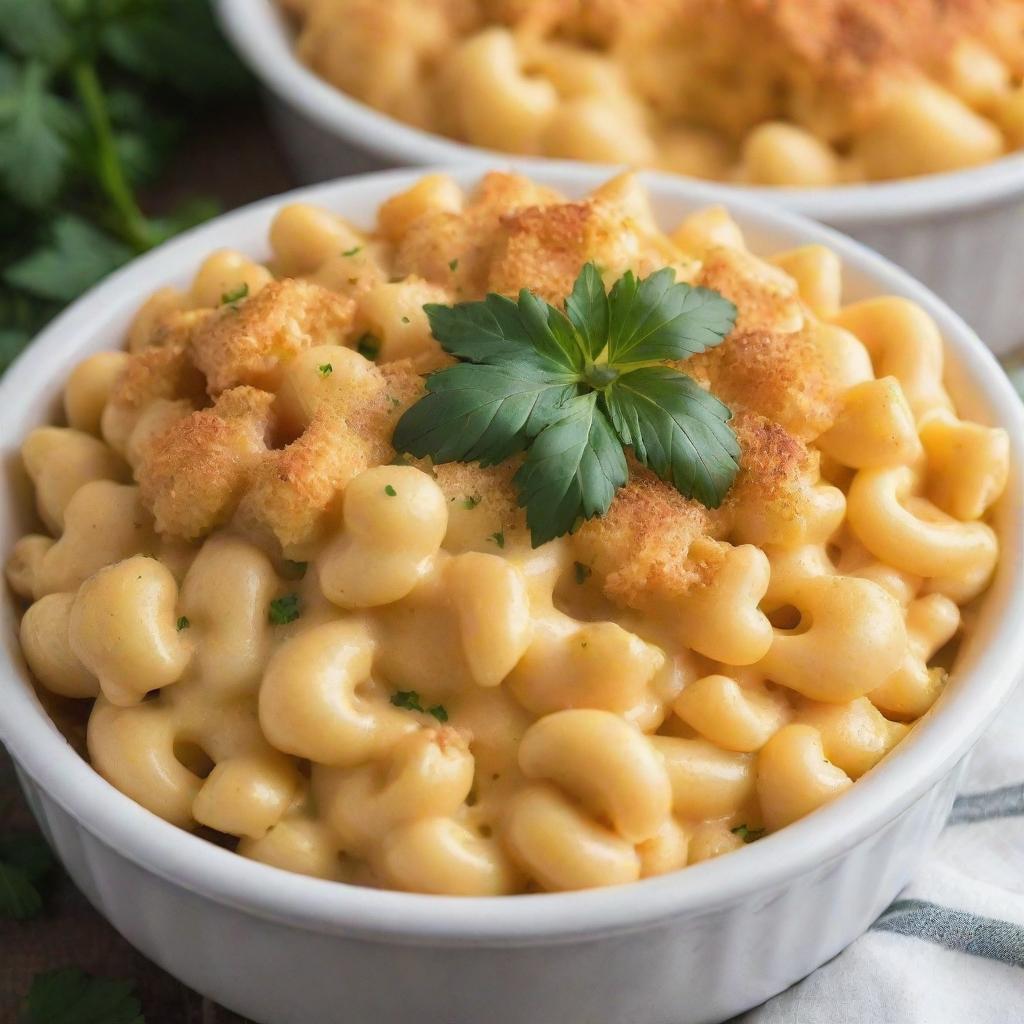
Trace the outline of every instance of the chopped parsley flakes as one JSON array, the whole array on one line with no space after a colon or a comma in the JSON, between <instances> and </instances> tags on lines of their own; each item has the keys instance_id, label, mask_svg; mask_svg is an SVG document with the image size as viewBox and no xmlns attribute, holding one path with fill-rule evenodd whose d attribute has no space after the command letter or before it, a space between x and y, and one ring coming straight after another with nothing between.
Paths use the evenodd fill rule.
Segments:
<instances>
[{"instance_id":1,"label":"chopped parsley flakes","mask_svg":"<svg viewBox=\"0 0 1024 1024\"><path fill-rule=\"evenodd\" d=\"M462 500L462 507L467 510L471 510L477 507L480 503L481 499L479 496L467 495Z\"/></svg>"},{"instance_id":2,"label":"chopped parsley flakes","mask_svg":"<svg viewBox=\"0 0 1024 1024\"><path fill-rule=\"evenodd\" d=\"M442 705L438 704L425 709L421 703L420 697L417 691L396 691L390 698L391 704L402 709L429 714L442 723L448 720L448 712Z\"/></svg>"},{"instance_id":3,"label":"chopped parsley flakes","mask_svg":"<svg viewBox=\"0 0 1024 1024\"><path fill-rule=\"evenodd\" d=\"M734 834L741 838L746 843L750 843L759 839L764 835L766 830L764 828L758 829L751 829L745 824L741 824L729 830Z\"/></svg>"},{"instance_id":4,"label":"chopped parsley flakes","mask_svg":"<svg viewBox=\"0 0 1024 1024\"><path fill-rule=\"evenodd\" d=\"M342 255L345 257L351 257L356 255L361 251L363 247L361 245L357 245L343 252Z\"/></svg>"},{"instance_id":5,"label":"chopped parsley flakes","mask_svg":"<svg viewBox=\"0 0 1024 1024\"><path fill-rule=\"evenodd\" d=\"M449 261L448 265L451 271L453 272L457 271L459 264L459 260L460 259L456 258Z\"/></svg>"},{"instance_id":6,"label":"chopped parsley flakes","mask_svg":"<svg viewBox=\"0 0 1024 1024\"><path fill-rule=\"evenodd\" d=\"M249 284L244 282L234 289L223 293L221 297L221 304L233 306L249 296Z\"/></svg>"},{"instance_id":7,"label":"chopped parsley flakes","mask_svg":"<svg viewBox=\"0 0 1024 1024\"><path fill-rule=\"evenodd\" d=\"M333 364L329 363L321 364L317 367L318 374L323 378L330 376L333 372Z\"/></svg>"},{"instance_id":8,"label":"chopped parsley flakes","mask_svg":"<svg viewBox=\"0 0 1024 1024\"><path fill-rule=\"evenodd\" d=\"M397 491L391 484L387 484L384 489L386 495L393 497L397 495Z\"/></svg>"},{"instance_id":9,"label":"chopped parsley flakes","mask_svg":"<svg viewBox=\"0 0 1024 1024\"><path fill-rule=\"evenodd\" d=\"M177 619L176 628L179 632L189 628L191 624L189 618L183 615Z\"/></svg>"},{"instance_id":10,"label":"chopped parsley flakes","mask_svg":"<svg viewBox=\"0 0 1024 1024\"><path fill-rule=\"evenodd\" d=\"M269 612L269 621L275 625L284 625L295 621L300 615L300 601L298 593L291 593L271 601Z\"/></svg>"},{"instance_id":11,"label":"chopped parsley flakes","mask_svg":"<svg viewBox=\"0 0 1024 1024\"><path fill-rule=\"evenodd\" d=\"M505 545L505 537L503 531L492 533L489 539L493 540L494 542L499 548L504 549Z\"/></svg>"}]
</instances>

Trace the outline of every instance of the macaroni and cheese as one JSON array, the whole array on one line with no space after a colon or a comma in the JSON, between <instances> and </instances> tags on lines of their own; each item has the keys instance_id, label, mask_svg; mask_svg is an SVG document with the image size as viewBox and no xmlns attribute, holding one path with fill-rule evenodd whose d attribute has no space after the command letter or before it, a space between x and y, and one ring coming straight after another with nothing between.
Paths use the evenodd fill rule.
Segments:
<instances>
[{"instance_id":1,"label":"macaroni and cheese","mask_svg":"<svg viewBox=\"0 0 1024 1024\"><path fill-rule=\"evenodd\" d=\"M701 210L664 234L635 178L621 175L576 202L515 175L489 173L471 193L434 174L384 203L369 234L326 209L289 204L274 217L266 265L227 249L209 255L187 289L164 288L145 300L127 334L127 351L93 354L73 370L64 392L65 424L36 428L22 445L41 529L16 543L6 572L26 607L20 628L23 655L50 702L83 707L89 760L108 781L155 814L268 864L323 878L424 893L490 895L610 885L664 873L731 851L812 812L869 773L937 699L954 655L962 608L984 592L1000 552L987 518L1009 471L1007 434L960 418L943 384L943 342L928 314L904 298L879 297L844 305L839 260L819 245L758 257L723 208ZM739 308L736 327L722 344L681 364L731 408L741 451L739 475L720 509L706 509L636 463L606 514L534 549L511 481L517 465L435 464L396 455L391 443L396 420L422 395L424 374L451 362L431 334L423 307L529 288L559 304L588 260L612 282L629 268L643 277L667 265L683 280L719 290Z\"/></svg>"},{"instance_id":2,"label":"macaroni and cheese","mask_svg":"<svg viewBox=\"0 0 1024 1024\"><path fill-rule=\"evenodd\" d=\"M298 56L327 81L396 119L479 146L516 153L663 168L684 174L760 185L806 187L914 176L980 165L1024 145L1024 4L1019 0L911 0L901 4L871 0L443 0L281 0L298 24Z\"/></svg>"}]
</instances>

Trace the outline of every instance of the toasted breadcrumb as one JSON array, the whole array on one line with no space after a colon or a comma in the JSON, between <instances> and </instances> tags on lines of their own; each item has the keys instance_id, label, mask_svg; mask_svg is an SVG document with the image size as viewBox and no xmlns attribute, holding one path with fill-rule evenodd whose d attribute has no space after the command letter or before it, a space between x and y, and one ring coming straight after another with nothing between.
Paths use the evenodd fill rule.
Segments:
<instances>
[{"instance_id":1,"label":"toasted breadcrumb","mask_svg":"<svg viewBox=\"0 0 1024 1024\"><path fill-rule=\"evenodd\" d=\"M235 305L225 305L199 327L190 340L195 365L206 375L209 393L214 397L229 388L244 385L275 390L282 366L300 351L313 345L342 344L353 322L354 302L300 278L269 283L255 295Z\"/></svg>"},{"instance_id":2,"label":"toasted breadcrumb","mask_svg":"<svg viewBox=\"0 0 1024 1024\"><path fill-rule=\"evenodd\" d=\"M260 532L270 532L284 548L311 541L337 514L338 504L348 482L362 470L390 461L395 453L390 441L399 416L422 394L422 379L407 363L393 363L376 370L367 384L343 392L334 403L320 405L306 430L287 447L268 453L255 469L251 485L239 509L239 518L247 528Z\"/></svg>"},{"instance_id":3,"label":"toasted breadcrumb","mask_svg":"<svg viewBox=\"0 0 1024 1024\"><path fill-rule=\"evenodd\" d=\"M192 413L149 438L135 471L144 505L152 509L158 532L190 539L199 537L228 520L248 485L252 474L265 452L265 437L269 431L273 394L250 387L238 387L223 392L211 408Z\"/></svg>"},{"instance_id":4,"label":"toasted breadcrumb","mask_svg":"<svg viewBox=\"0 0 1024 1024\"><path fill-rule=\"evenodd\" d=\"M739 311L736 327L739 331L766 330L790 333L800 329L804 322L804 313L800 303L796 282L788 275L744 250L720 246L708 251L703 260L703 266L698 276L698 284L719 292L735 303Z\"/></svg>"},{"instance_id":5,"label":"toasted breadcrumb","mask_svg":"<svg viewBox=\"0 0 1024 1024\"><path fill-rule=\"evenodd\" d=\"M573 538L582 562L590 566L601 580L604 592L613 602L630 607L639 607L651 596L685 592L695 579L694 568L688 558L691 543L698 537L717 535L721 530L718 514L683 496L648 470L630 460L630 483L619 491L606 515L585 522Z\"/></svg>"},{"instance_id":6,"label":"toasted breadcrumb","mask_svg":"<svg viewBox=\"0 0 1024 1024\"><path fill-rule=\"evenodd\" d=\"M484 177L461 212L430 212L415 220L397 246L395 253L395 270L401 276L415 274L431 282L455 288L460 296L475 297L486 291L495 245L496 228L502 219L520 209L550 205L559 202L559 194L520 175L492 172Z\"/></svg>"},{"instance_id":7,"label":"toasted breadcrumb","mask_svg":"<svg viewBox=\"0 0 1024 1024\"><path fill-rule=\"evenodd\" d=\"M836 387L828 376L821 351L806 332L790 333L754 330L735 331L719 346L680 365L682 370L708 382L715 394L731 407L743 407L768 417L798 436L812 440L829 427L834 420L838 407Z\"/></svg>"}]
</instances>

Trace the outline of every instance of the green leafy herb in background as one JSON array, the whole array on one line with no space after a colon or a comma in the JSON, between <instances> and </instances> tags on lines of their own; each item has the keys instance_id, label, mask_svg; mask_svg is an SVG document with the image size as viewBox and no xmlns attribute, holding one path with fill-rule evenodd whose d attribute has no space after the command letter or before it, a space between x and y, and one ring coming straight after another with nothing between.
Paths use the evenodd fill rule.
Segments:
<instances>
[{"instance_id":1,"label":"green leafy herb in background","mask_svg":"<svg viewBox=\"0 0 1024 1024\"><path fill-rule=\"evenodd\" d=\"M23 920L36 916L42 909L43 901L39 884L54 866L54 858L47 843L38 835L11 835L0 838L0 916Z\"/></svg>"},{"instance_id":2,"label":"green leafy herb in background","mask_svg":"<svg viewBox=\"0 0 1024 1024\"><path fill-rule=\"evenodd\" d=\"M456 461L495 465L525 449L525 460L514 478L535 546L576 529L582 521L605 512L628 477L625 449L684 494L712 508L720 505L738 470L739 446L728 422L732 414L718 399L666 362L681 360L719 344L735 325L736 307L717 292L676 282L674 271L667 267L642 280L628 272L606 293L598 267L586 264L561 312L523 288L517 301L493 293L481 302L425 306L435 339L462 362L427 377L427 395L402 415L394 434L395 449L442 463Z\"/></svg>"},{"instance_id":3,"label":"green leafy herb in background","mask_svg":"<svg viewBox=\"0 0 1024 1024\"><path fill-rule=\"evenodd\" d=\"M62 968L37 975L33 981L22 1011L21 1024L145 1024L140 1002L134 994L134 983L94 977L76 968Z\"/></svg>"},{"instance_id":4,"label":"green leafy herb in background","mask_svg":"<svg viewBox=\"0 0 1024 1024\"><path fill-rule=\"evenodd\" d=\"M60 308L135 255L217 212L215 202L192 199L166 218L145 215L135 190L156 178L205 101L234 102L251 88L251 82L218 33L207 0L0 0L0 371Z\"/></svg>"}]
</instances>

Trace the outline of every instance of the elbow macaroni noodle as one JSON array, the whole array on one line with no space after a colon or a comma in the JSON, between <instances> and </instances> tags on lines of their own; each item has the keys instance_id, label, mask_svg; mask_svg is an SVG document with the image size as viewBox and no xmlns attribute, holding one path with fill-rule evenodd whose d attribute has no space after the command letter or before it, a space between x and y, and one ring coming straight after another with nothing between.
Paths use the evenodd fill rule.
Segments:
<instances>
[{"instance_id":1,"label":"elbow macaroni noodle","mask_svg":"<svg viewBox=\"0 0 1024 1024\"><path fill-rule=\"evenodd\" d=\"M297 55L325 80L392 117L478 146L516 153L659 168L693 176L770 186L820 187L957 170L989 162L1024 145L1024 4L1019 0L912 0L902 4L794 2L769 4L749 0L412 0L279 0L297 23Z\"/></svg>"},{"instance_id":2,"label":"elbow macaroni noodle","mask_svg":"<svg viewBox=\"0 0 1024 1024\"><path fill-rule=\"evenodd\" d=\"M959 418L944 387L942 342L926 313L902 299L878 298L843 306L839 261L817 245L758 259L724 210L697 211L669 237L656 228L641 187L623 176L575 203L515 175L491 174L468 196L446 178L432 175L382 206L377 231L365 234L326 210L290 205L275 217L267 266L226 250L205 260L189 290L164 289L144 303L128 333L128 352L92 355L71 372L64 398L68 425L35 429L21 449L43 531L20 539L7 562L10 587L25 601L21 645L38 685L87 709L88 757L105 779L163 819L234 845L241 855L315 877L429 893L481 896L626 883L721 855L816 810L872 769L939 697L965 605L985 589L999 555L989 515L1007 480L1006 434ZM397 459L389 443L397 417L422 393L422 372L445 363L420 307L525 286L559 302L585 259L617 274L674 266L682 279L719 288L739 305L740 324L722 346L687 361L687 371L730 403L742 452L740 477L718 511L692 503L637 465L606 515L533 551L511 481L516 462L492 468ZM523 89L517 113L523 132L548 100L545 88ZM600 61L584 69L598 86L605 78Z\"/></svg>"}]
</instances>

